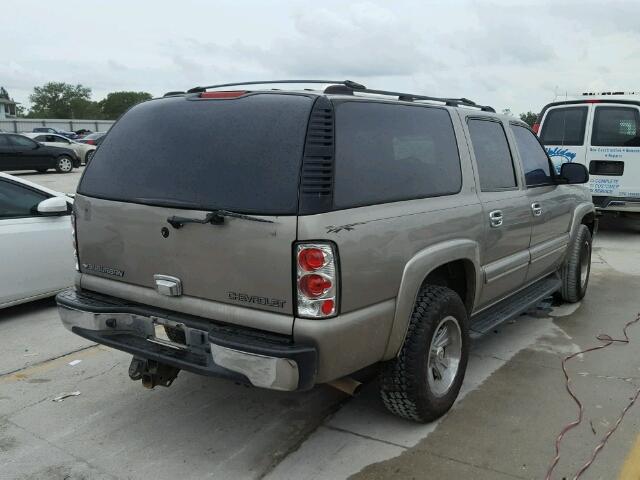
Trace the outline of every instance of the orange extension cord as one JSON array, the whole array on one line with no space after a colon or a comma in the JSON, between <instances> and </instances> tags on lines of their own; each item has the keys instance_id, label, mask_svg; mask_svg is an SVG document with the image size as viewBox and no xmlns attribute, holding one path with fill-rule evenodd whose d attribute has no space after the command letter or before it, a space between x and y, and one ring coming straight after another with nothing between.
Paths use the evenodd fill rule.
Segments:
<instances>
[{"instance_id":1,"label":"orange extension cord","mask_svg":"<svg viewBox=\"0 0 640 480\"><path fill-rule=\"evenodd\" d=\"M582 403L574 392L571 387L571 381L566 368L566 363L577 356L590 352L606 348L615 343L629 344L630 340L627 331L630 326L640 321L640 312L635 319L627 323L623 329L624 339L615 339L606 334L600 334L595 338L603 343L598 346L592 347L572 354L564 358L562 362L562 367L565 378L565 386L567 391L578 407L578 418L564 427L556 438L555 445L555 457L547 472L545 479L549 480L560 459L560 445L565 434L582 422L584 409ZM640 396L640 387L625 408L615 423L606 433L601 439L594 449L588 461L581 467L573 478L573 480L577 480L592 464L611 436L617 429L627 412L635 403Z\"/></svg>"}]
</instances>

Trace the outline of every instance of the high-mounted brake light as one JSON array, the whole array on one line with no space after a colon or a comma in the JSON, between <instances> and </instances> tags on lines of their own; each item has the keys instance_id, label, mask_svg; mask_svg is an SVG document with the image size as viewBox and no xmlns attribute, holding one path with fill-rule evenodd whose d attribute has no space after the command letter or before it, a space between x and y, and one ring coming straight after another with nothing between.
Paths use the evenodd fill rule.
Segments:
<instances>
[{"instance_id":1,"label":"high-mounted brake light","mask_svg":"<svg viewBox=\"0 0 640 480\"><path fill-rule=\"evenodd\" d=\"M325 318L333 316L337 313L338 289L338 275L335 250L333 244L315 243L298 243L294 250L296 268L297 316L308 318Z\"/></svg>"},{"instance_id":2,"label":"high-mounted brake light","mask_svg":"<svg viewBox=\"0 0 640 480\"><path fill-rule=\"evenodd\" d=\"M211 92L203 92L200 94L200 98L220 99L229 98L236 98L241 96L247 93L247 91L215 91Z\"/></svg>"},{"instance_id":3,"label":"high-mounted brake light","mask_svg":"<svg viewBox=\"0 0 640 480\"><path fill-rule=\"evenodd\" d=\"M532 127L532 131L536 134L538 134L540 129L540 124L536 122L537 123L534 123Z\"/></svg>"}]
</instances>

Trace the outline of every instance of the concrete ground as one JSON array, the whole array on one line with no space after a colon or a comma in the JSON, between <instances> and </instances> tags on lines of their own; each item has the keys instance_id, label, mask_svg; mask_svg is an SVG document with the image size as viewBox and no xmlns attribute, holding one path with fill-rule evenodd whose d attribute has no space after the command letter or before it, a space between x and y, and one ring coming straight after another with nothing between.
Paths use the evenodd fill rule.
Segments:
<instances>
[{"instance_id":1,"label":"concrete ground","mask_svg":"<svg viewBox=\"0 0 640 480\"><path fill-rule=\"evenodd\" d=\"M181 372L173 386L149 391L127 378L129 355L87 342L62 328L51 300L0 310L0 479L230 479L328 479L353 478L478 479L543 478L553 455L553 441L564 424L576 418L576 408L565 392L560 360L563 356L599 342L593 337L602 331L619 338L623 326L640 312L640 226L624 221L605 221L595 244L590 288L583 303L538 310L502 327L475 343L461 397L450 413L434 424L418 425L390 416L381 405L374 380L353 400L324 385L304 394L269 392ZM620 345L576 359L568 366L576 389L585 406L584 422L566 436L561 451L562 457L553 479L572 478L640 385L640 325L630 328L632 345ZM633 449L640 428L640 404L630 410L584 479L640 478L640 448ZM31 180L68 193L73 191L80 172L26 175ZM81 392L58 403L51 400L64 392Z\"/></svg>"}]
</instances>

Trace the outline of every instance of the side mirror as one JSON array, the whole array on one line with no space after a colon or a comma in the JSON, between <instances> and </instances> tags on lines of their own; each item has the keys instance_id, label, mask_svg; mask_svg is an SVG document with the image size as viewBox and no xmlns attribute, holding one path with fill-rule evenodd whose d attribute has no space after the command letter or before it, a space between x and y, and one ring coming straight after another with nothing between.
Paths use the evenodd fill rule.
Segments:
<instances>
[{"instance_id":1,"label":"side mirror","mask_svg":"<svg viewBox=\"0 0 640 480\"><path fill-rule=\"evenodd\" d=\"M560 178L562 181L562 183L573 184L583 184L589 182L589 174L587 168L583 165L579 163L574 163L570 162L568 163L563 163L561 167L560 174Z\"/></svg>"},{"instance_id":2,"label":"side mirror","mask_svg":"<svg viewBox=\"0 0 640 480\"><path fill-rule=\"evenodd\" d=\"M65 214L68 212L69 208L68 204L65 198L60 196L57 196L44 200L37 205L37 212L46 215L56 215Z\"/></svg>"}]
</instances>

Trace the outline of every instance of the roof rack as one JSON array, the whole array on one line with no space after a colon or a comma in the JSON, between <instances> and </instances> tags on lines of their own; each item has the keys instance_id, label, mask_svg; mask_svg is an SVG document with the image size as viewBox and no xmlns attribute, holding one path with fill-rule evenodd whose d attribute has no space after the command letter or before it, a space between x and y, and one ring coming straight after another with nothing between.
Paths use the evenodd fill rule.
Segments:
<instances>
[{"instance_id":1,"label":"roof rack","mask_svg":"<svg viewBox=\"0 0 640 480\"><path fill-rule=\"evenodd\" d=\"M495 113L495 110L489 106L477 104L471 100L464 98L448 98L434 97L422 95L389 91L364 88L349 88L349 86L336 85L327 87L324 91L326 93L342 93L351 94L354 92L397 97L401 101L405 101L409 102L416 101L425 101L443 103L448 106L458 107L463 106L477 108L483 111L491 112Z\"/></svg>"},{"instance_id":2,"label":"roof rack","mask_svg":"<svg viewBox=\"0 0 640 480\"><path fill-rule=\"evenodd\" d=\"M475 108L485 111L495 113L495 109L490 106L482 105L477 104L471 100L464 98L448 98L434 97L414 94L372 89L368 89L366 86L350 80L322 80L310 79L308 80L279 80L257 81L234 83L230 83L206 86L198 86L187 90L187 93L200 93L209 89L253 85L282 84L332 84L323 90L326 93L343 94L353 94L354 92L397 97L401 101L425 101L443 103L448 106L460 107L461 106Z\"/></svg>"},{"instance_id":3,"label":"roof rack","mask_svg":"<svg viewBox=\"0 0 640 480\"><path fill-rule=\"evenodd\" d=\"M234 83L230 83L206 86L200 86L194 87L188 90L187 93L198 93L203 92L208 89L235 86L257 85L270 84L337 84L346 86L355 89L361 89L365 88L364 86L355 82L348 80L317 80L313 79L311 80L279 80L257 81Z\"/></svg>"}]
</instances>

